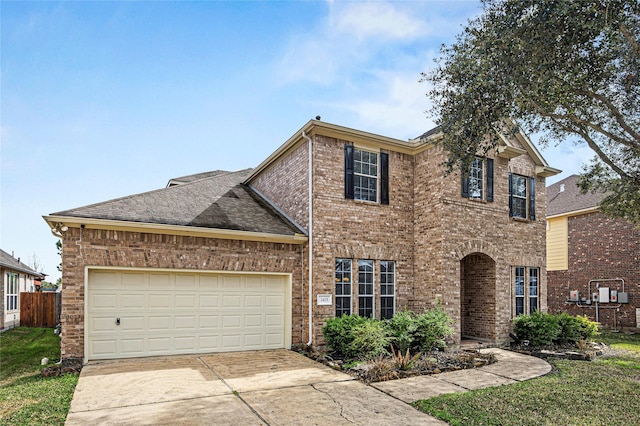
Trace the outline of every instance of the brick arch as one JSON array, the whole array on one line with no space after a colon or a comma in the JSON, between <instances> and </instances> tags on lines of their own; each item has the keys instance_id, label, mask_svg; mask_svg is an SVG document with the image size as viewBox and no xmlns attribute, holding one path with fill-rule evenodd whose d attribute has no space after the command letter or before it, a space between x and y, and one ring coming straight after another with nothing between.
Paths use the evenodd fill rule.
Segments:
<instances>
[{"instance_id":1,"label":"brick arch","mask_svg":"<svg viewBox=\"0 0 640 426\"><path fill-rule=\"evenodd\" d=\"M454 251L456 258L460 261L470 254L475 253L481 253L489 256L495 263L499 257L499 253L495 246L488 242L480 239L473 239L465 242L456 247Z\"/></svg>"}]
</instances>

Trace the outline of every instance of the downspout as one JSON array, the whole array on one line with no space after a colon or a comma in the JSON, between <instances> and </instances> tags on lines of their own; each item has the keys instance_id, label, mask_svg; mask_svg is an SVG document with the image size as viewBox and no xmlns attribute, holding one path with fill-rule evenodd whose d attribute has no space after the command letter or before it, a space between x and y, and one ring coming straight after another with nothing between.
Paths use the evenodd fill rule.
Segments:
<instances>
[{"instance_id":1,"label":"downspout","mask_svg":"<svg viewBox=\"0 0 640 426\"><path fill-rule=\"evenodd\" d=\"M308 141L308 243L308 267L309 271L308 282L308 308L309 312L308 316L309 326L309 340L306 345L309 347L313 344L313 208L312 185L312 172L313 168L312 153L312 139L302 130L302 137Z\"/></svg>"}]
</instances>

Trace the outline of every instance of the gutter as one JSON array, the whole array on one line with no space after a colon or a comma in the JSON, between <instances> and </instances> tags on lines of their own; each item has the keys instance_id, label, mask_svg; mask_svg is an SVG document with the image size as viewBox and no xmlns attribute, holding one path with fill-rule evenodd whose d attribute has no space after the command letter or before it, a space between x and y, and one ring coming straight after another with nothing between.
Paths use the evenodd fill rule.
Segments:
<instances>
[{"instance_id":1,"label":"gutter","mask_svg":"<svg viewBox=\"0 0 640 426\"><path fill-rule=\"evenodd\" d=\"M308 141L308 228L308 249L309 253L308 266L309 270L308 283L308 308L309 312L308 316L309 326L309 340L306 345L309 347L313 344L313 265L313 208L312 185L312 172L313 168L312 153L312 139L306 135L305 131L302 129L302 137Z\"/></svg>"}]
</instances>

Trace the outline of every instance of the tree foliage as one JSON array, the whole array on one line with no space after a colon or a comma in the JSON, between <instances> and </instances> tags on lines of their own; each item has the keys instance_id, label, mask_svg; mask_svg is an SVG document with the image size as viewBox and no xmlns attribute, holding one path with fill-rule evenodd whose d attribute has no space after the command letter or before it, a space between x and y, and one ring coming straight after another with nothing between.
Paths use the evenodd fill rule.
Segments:
<instances>
[{"instance_id":1,"label":"tree foliage","mask_svg":"<svg viewBox=\"0 0 640 426\"><path fill-rule=\"evenodd\" d=\"M594 160L586 166L580 181L581 190L605 190L609 194L601 204L606 215L623 217L640 225L640 2L620 0L484 0L482 16L469 22L452 46L443 46L436 66L431 72L423 74L423 80L433 84L428 94L433 102L433 113L444 135L440 142L451 154L447 164L447 172L466 167L477 153L486 153L495 148L498 141L497 132L506 133L519 130L520 125L527 133L543 133L542 143L586 143L595 153ZM504 118L512 118L517 124L505 129Z\"/></svg>"}]
</instances>

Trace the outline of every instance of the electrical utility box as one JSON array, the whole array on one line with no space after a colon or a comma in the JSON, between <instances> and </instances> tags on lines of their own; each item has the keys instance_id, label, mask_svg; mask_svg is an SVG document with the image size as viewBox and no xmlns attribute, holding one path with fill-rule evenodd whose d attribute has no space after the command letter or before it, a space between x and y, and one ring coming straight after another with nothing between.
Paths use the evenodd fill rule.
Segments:
<instances>
[{"instance_id":1,"label":"electrical utility box","mask_svg":"<svg viewBox=\"0 0 640 426\"><path fill-rule=\"evenodd\" d=\"M618 303L618 291L616 290L611 290L610 293L610 302L613 303Z\"/></svg>"},{"instance_id":2,"label":"electrical utility box","mask_svg":"<svg viewBox=\"0 0 640 426\"><path fill-rule=\"evenodd\" d=\"M600 287L599 290L599 303L609 303L610 301L610 292L608 287Z\"/></svg>"},{"instance_id":3,"label":"electrical utility box","mask_svg":"<svg viewBox=\"0 0 640 426\"><path fill-rule=\"evenodd\" d=\"M619 292L618 295L618 303L627 304L629 303L629 294L626 292Z\"/></svg>"},{"instance_id":4,"label":"electrical utility box","mask_svg":"<svg viewBox=\"0 0 640 426\"><path fill-rule=\"evenodd\" d=\"M599 300L599 293L595 292L593 293L592 294L592 298L593 302L598 302Z\"/></svg>"},{"instance_id":5,"label":"electrical utility box","mask_svg":"<svg viewBox=\"0 0 640 426\"><path fill-rule=\"evenodd\" d=\"M579 300L579 291L577 290L571 290L569 300L573 302L578 302Z\"/></svg>"}]
</instances>

